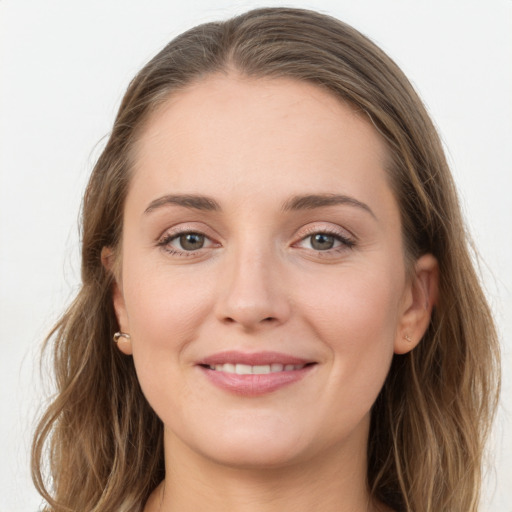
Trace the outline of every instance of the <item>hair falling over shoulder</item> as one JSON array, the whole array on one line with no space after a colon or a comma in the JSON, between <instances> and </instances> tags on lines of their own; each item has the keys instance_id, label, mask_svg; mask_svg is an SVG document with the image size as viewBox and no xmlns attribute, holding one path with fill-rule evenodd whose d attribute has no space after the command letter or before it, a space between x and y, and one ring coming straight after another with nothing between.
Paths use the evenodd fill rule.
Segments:
<instances>
[{"instance_id":1,"label":"hair falling over shoulder","mask_svg":"<svg viewBox=\"0 0 512 512\"><path fill-rule=\"evenodd\" d=\"M163 426L141 393L132 359L119 353L111 337L118 328L111 297L113 275L101 263L101 251L106 246L118 253L123 220L122 211L130 180L133 146L150 113L175 92L210 74L233 70L250 77L285 77L317 84L368 117L387 144L391 156L387 172L401 212L405 255L410 262L429 252L438 259L440 278L439 299L428 330L418 347L407 355L395 355L387 380L373 408L368 450L368 485L373 496L397 512L477 512L480 495L481 469L485 443L496 407L500 376L498 340L491 314L474 267L456 193L438 135L420 99L397 65L365 36L334 18L304 9L272 8L251 11L224 22L208 23L194 28L175 38L137 74L125 94L108 141L92 173L82 206L82 283L78 295L47 338L45 352L52 360L57 392L37 426L32 451L32 475L37 488L47 503L46 512L141 511L150 493L164 477Z\"/></svg>"}]
</instances>

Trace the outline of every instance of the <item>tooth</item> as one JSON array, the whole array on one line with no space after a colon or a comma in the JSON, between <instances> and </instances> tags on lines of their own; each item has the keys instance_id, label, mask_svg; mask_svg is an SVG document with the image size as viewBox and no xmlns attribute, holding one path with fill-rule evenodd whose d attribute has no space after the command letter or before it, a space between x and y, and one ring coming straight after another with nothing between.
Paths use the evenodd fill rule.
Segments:
<instances>
[{"instance_id":1,"label":"tooth","mask_svg":"<svg viewBox=\"0 0 512 512\"><path fill-rule=\"evenodd\" d=\"M240 364L236 364L235 372L238 374L252 374L252 367L249 365Z\"/></svg>"},{"instance_id":2,"label":"tooth","mask_svg":"<svg viewBox=\"0 0 512 512\"><path fill-rule=\"evenodd\" d=\"M252 367L252 373L255 374L266 374L270 373L271 370L270 365L256 365Z\"/></svg>"},{"instance_id":3,"label":"tooth","mask_svg":"<svg viewBox=\"0 0 512 512\"><path fill-rule=\"evenodd\" d=\"M223 371L229 373L235 373L235 365L230 363L227 363L223 365Z\"/></svg>"},{"instance_id":4,"label":"tooth","mask_svg":"<svg viewBox=\"0 0 512 512\"><path fill-rule=\"evenodd\" d=\"M286 371L301 370L305 365L298 365L288 364L284 365L280 363L273 363L269 365L254 365L254 366L243 364L238 364L227 363L223 364L210 365L209 368L219 372L234 373L242 375L257 374L265 374Z\"/></svg>"}]
</instances>

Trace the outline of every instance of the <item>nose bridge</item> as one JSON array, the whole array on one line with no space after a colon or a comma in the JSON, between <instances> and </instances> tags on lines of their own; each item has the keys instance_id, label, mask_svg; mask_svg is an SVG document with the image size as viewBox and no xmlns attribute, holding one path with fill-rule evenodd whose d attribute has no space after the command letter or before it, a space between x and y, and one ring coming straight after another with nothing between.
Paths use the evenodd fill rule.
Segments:
<instances>
[{"instance_id":1,"label":"nose bridge","mask_svg":"<svg viewBox=\"0 0 512 512\"><path fill-rule=\"evenodd\" d=\"M220 279L220 291L217 306L217 315L222 322L237 323L246 328L251 328L263 324L284 322L289 315L289 307L279 270L279 257L269 240L258 242L254 237L246 236L232 247L224 263L223 274L224 278Z\"/></svg>"}]
</instances>

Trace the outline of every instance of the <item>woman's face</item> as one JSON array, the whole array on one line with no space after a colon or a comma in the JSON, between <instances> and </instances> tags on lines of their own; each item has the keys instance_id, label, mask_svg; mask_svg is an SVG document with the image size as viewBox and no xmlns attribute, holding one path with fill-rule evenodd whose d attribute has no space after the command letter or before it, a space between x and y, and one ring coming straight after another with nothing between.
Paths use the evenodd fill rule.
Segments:
<instances>
[{"instance_id":1,"label":"woman's face","mask_svg":"<svg viewBox=\"0 0 512 512\"><path fill-rule=\"evenodd\" d=\"M370 410L384 382L394 352L410 351L426 326L417 322L418 297L428 289L420 263L416 279L406 279L398 206L385 176L386 148L370 122L317 86L285 79L262 80L223 75L210 77L176 94L151 117L137 144L134 174L125 205L122 250L122 272L114 293L114 303L121 329L132 336L118 345L125 353L132 353L143 392L165 426L166 445L225 464L249 466L274 466L321 457L337 448L361 452L366 443Z\"/></svg>"}]
</instances>

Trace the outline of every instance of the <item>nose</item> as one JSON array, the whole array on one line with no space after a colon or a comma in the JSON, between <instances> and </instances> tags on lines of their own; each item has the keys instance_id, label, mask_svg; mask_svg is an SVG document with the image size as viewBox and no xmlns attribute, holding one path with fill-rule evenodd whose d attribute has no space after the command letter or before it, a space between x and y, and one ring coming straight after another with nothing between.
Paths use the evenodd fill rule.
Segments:
<instances>
[{"instance_id":1,"label":"nose","mask_svg":"<svg viewBox=\"0 0 512 512\"><path fill-rule=\"evenodd\" d=\"M277 259L267 252L246 250L242 251L225 261L223 270L219 275L219 292L216 307L216 314L218 319L225 324L237 324L245 330L254 330L266 326L283 324L288 320L291 310L286 288L282 276Z\"/></svg>"}]
</instances>

